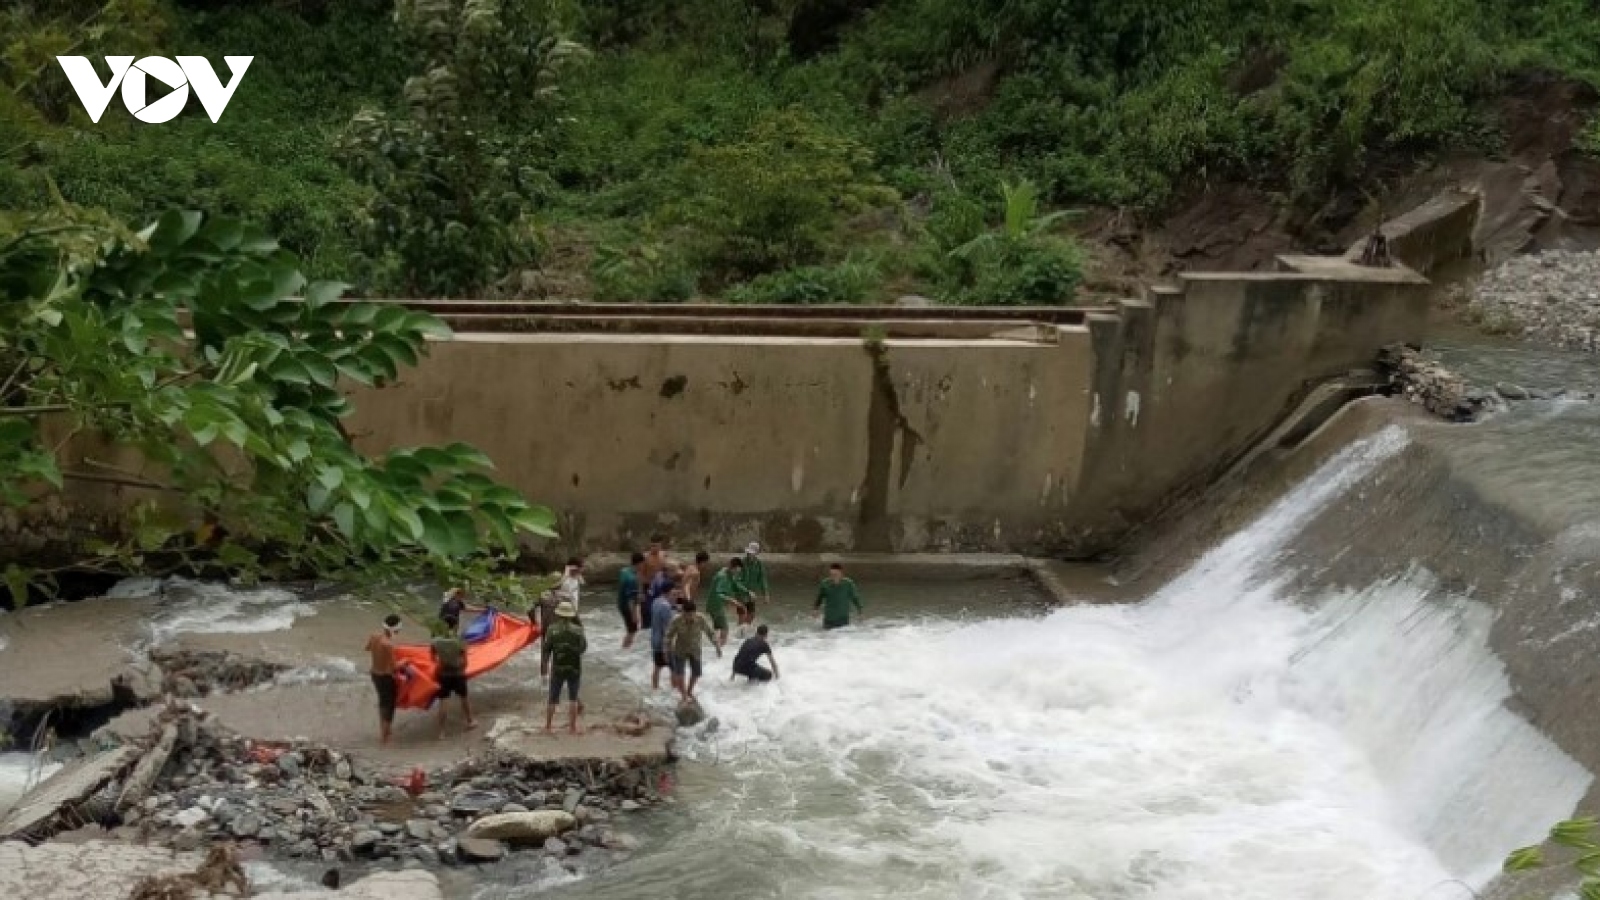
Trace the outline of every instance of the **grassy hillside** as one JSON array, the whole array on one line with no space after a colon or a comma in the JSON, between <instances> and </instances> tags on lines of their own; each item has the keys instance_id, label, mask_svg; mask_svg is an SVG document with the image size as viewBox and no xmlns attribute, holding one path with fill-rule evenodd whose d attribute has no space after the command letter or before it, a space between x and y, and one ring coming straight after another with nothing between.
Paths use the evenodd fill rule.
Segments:
<instances>
[{"instance_id":1,"label":"grassy hillside","mask_svg":"<svg viewBox=\"0 0 1600 900\"><path fill-rule=\"evenodd\" d=\"M315 275L343 278L370 292L524 294L667 302L703 296L737 301L856 302L913 293L964 303L1056 302L1070 298L1083 268L1068 217L1045 211L1114 206L1154 220L1181 194L1202 185L1250 184L1297 208L1313 209L1368 182L1376 163L1418 165L1442 150L1494 154L1504 143L1492 102L1516 74L1537 69L1600 85L1600 15L1587 0L980 0L549 0L403 0L410 15L440 15L451 33L420 44L385 1L61 0L20 4L0 15L0 207L18 211L63 199L140 219L175 204L224 211L262 221L305 257ZM220 124L195 112L159 127L133 122L115 101L100 125L90 125L52 60L56 53L254 54L255 61ZM443 100L462 122L431 131L402 88L443 52L472 96ZM587 60L544 72L550 49L528 36L570 37L589 49ZM352 117L365 107L387 110L386 126L361 133L365 156L352 151ZM470 37L468 20L487 6L504 35Z\"/></svg>"}]
</instances>

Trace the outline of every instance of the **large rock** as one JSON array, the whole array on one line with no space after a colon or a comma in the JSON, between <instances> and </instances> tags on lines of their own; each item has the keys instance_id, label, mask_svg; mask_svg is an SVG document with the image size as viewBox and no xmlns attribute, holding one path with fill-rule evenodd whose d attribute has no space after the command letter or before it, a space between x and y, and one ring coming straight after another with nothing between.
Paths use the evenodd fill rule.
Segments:
<instances>
[{"instance_id":1,"label":"large rock","mask_svg":"<svg viewBox=\"0 0 1600 900\"><path fill-rule=\"evenodd\" d=\"M490 840L499 840L511 843L541 845L549 838L558 836L577 827L578 823L573 815L562 810L545 810L521 813L507 813L488 816L473 823L468 829L468 837Z\"/></svg>"},{"instance_id":2,"label":"large rock","mask_svg":"<svg viewBox=\"0 0 1600 900\"><path fill-rule=\"evenodd\" d=\"M443 895L437 878L429 872L412 869L403 871L378 873L355 882L334 894L320 890L314 891L256 894L253 900L443 900Z\"/></svg>"}]
</instances>

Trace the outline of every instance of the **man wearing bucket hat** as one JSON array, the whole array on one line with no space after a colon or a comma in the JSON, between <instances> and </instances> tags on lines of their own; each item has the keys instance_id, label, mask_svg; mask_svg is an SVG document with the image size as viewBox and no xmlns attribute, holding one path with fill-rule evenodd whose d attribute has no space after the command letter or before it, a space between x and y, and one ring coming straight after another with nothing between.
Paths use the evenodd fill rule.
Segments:
<instances>
[{"instance_id":1,"label":"man wearing bucket hat","mask_svg":"<svg viewBox=\"0 0 1600 900\"><path fill-rule=\"evenodd\" d=\"M743 626L748 626L753 622L756 608L755 600L765 602L770 596L770 587L764 566L759 556L761 549L760 543L751 541L745 549L742 571L742 583L749 595L739 613L739 622L743 636Z\"/></svg>"},{"instance_id":2,"label":"man wearing bucket hat","mask_svg":"<svg viewBox=\"0 0 1600 900\"><path fill-rule=\"evenodd\" d=\"M583 709L579 696L583 655L587 649L587 641L582 626L578 621L576 607L568 600L564 600L555 607L554 617L544 637L545 645L549 650L551 658L549 687L545 731L552 732L555 713L563 687L567 689L569 731L573 734L580 734L579 719Z\"/></svg>"}]
</instances>

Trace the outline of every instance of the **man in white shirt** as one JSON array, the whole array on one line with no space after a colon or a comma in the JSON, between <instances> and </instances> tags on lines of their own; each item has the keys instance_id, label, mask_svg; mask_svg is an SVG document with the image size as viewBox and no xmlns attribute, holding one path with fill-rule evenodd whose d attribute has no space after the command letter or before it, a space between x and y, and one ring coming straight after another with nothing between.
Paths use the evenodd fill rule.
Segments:
<instances>
[{"instance_id":1,"label":"man in white shirt","mask_svg":"<svg viewBox=\"0 0 1600 900\"><path fill-rule=\"evenodd\" d=\"M564 600L572 603L575 611L580 608L580 594L584 581L583 577L584 563L582 559L577 557L571 557L564 569L559 583L555 590L559 600Z\"/></svg>"}]
</instances>

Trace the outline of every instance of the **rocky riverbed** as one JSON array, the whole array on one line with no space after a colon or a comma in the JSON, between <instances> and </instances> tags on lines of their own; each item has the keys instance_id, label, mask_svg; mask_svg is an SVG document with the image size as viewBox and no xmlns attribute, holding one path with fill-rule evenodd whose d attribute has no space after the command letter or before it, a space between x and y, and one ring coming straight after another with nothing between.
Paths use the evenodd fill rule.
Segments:
<instances>
[{"instance_id":1,"label":"rocky riverbed","mask_svg":"<svg viewBox=\"0 0 1600 900\"><path fill-rule=\"evenodd\" d=\"M1600 353L1600 252L1548 251L1512 258L1484 274L1470 300L1469 313L1484 327L1493 332L1518 336L1548 347Z\"/></svg>"},{"instance_id":2,"label":"rocky riverbed","mask_svg":"<svg viewBox=\"0 0 1600 900\"><path fill-rule=\"evenodd\" d=\"M135 831L140 841L188 851L228 840L259 846L277 856L339 864L375 860L414 861L428 867L497 861L511 851L528 849L557 857L573 871L594 868L638 848L638 840L619 828L618 817L657 804L662 763L622 759L569 763L536 762L510 754L487 753L444 770L417 770L403 779L382 774L367 764L331 748L309 745L284 747L258 743L228 732L207 719L184 727L191 734L172 756L146 797L121 814L121 827Z\"/></svg>"}]
</instances>

